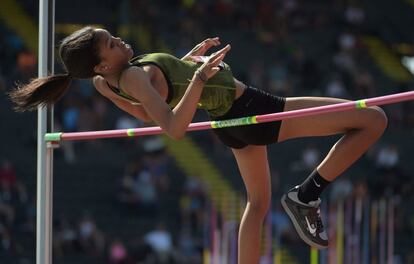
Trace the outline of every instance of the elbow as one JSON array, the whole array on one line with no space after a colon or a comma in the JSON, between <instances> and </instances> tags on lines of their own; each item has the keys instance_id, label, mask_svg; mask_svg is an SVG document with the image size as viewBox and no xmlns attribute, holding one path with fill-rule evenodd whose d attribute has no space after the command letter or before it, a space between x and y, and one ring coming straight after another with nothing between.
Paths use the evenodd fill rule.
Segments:
<instances>
[{"instance_id":1,"label":"elbow","mask_svg":"<svg viewBox=\"0 0 414 264\"><path fill-rule=\"evenodd\" d=\"M169 134L170 137L175 140L182 140L184 138L185 134L186 133L182 133L178 134Z\"/></svg>"},{"instance_id":2,"label":"elbow","mask_svg":"<svg viewBox=\"0 0 414 264\"><path fill-rule=\"evenodd\" d=\"M143 117L137 118L140 120L145 123L149 123L153 121L150 117L146 116L148 117Z\"/></svg>"},{"instance_id":3,"label":"elbow","mask_svg":"<svg viewBox=\"0 0 414 264\"><path fill-rule=\"evenodd\" d=\"M169 137L173 139L174 140L178 140L176 141L182 140L185 136L185 132L171 132L167 133Z\"/></svg>"},{"instance_id":4,"label":"elbow","mask_svg":"<svg viewBox=\"0 0 414 264\"><path fill-rule=\"evenodd\" d=\"M185 136L188 125L180 124L182 123L176 120L173 117L168 120L167 124L163 127L168 136L174 140L182 140L184 137Z\"/></svg>"}]
</instances>

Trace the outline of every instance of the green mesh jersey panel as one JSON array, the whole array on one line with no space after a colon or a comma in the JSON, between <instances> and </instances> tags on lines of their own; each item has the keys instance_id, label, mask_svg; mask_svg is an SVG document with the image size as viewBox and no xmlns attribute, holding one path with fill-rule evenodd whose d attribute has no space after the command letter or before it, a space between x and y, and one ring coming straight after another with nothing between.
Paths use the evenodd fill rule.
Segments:
<instances>
[{"instance_id":1,"label":"green mesh jersey panel","mask_svg":"<svg viewBox=\"0 0 414 264\"><path fill-rule=\"evenodd\" d=\"M172 90L172 95L169 104L172 108L176 106L184 94L197 68L201 66L201 63L197 63L190 61L183 61L171 55L163 53L153 53L137 57L131 60L131 64L135 66L141 66L151 64L158 66L162 71L167 79L167 82L170 87L170 93ZM235 98L235 84L230 67L226 64L224 64L223 68L205 83L199 104L197 108L206 109L212 117L224 115L230 108Z\"/></svg>"}]
</instances>

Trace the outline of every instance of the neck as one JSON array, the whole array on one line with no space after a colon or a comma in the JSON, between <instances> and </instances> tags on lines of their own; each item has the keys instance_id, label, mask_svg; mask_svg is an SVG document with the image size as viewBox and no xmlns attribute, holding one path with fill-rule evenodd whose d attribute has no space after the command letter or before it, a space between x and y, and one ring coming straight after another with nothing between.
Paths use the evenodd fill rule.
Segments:
<instances>
[{"instance_id":1,"label":"neck","mask_svg":"<svg viewBox=\"0 0 414 264\"><path fill-rule=\"evenodd\" d=\"M102 75L107 82L113 86L118 87L118 83L120 74L120 72L116 74L110 74Z\"/></svg>"},{"instance_id":2,"label":"neck","mask_svg":"<svg viewBox=\"0 0 414 264\"><path fill-rule=\"evenodd\" d=\"M113 86L118 87L120 76L122 73L130 64L129 63L123 67L122 68L121 70L118 70L115 72L108 73L104 75L102 75L108 83L109 83Z\"/></svg>"}]
</instances>

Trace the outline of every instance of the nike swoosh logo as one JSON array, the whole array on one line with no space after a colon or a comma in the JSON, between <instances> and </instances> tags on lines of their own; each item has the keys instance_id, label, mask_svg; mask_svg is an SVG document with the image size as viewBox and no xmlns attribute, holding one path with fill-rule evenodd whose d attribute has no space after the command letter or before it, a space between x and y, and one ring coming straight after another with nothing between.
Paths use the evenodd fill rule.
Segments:
<instances>
[{"instance_id":1,"label":"nike swoosh logo","mask_svg":"<svg viewBox=\"0 0 414 264\"><path fill-rule=\"evenodd\" d=\"M246 107L252 102L253 98L251 98L245 105Z\"/></svg>"},{"instance_id":2,"label":"nike swoosh logo","mask_svg":"<svg viewBox=\"0 0 414 264\"><path fill-rule=\"evenodd\" d=\"M314 179L312 179L315 184L319 189L320 185L321 184L318 184Z\"/></svg>"},{"instance_id":3,"label":"nike swoosh logo","mask_svg":"<svg viewBox=\"0 0 414 264\"><path fill-rule=\"evenodd\" d=\"M315 237L316 237L316 228L312 228L311 224L309 222L307 217L305 215L305 219L309 230L311 234Z\"/></svg>"}]
</instances>

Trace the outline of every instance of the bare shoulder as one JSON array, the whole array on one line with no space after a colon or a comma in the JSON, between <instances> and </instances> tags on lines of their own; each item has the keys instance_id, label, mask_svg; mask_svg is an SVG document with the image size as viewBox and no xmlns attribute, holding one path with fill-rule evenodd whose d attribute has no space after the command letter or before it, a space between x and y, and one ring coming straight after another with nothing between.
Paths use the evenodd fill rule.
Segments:
<instances>
[{"instance_id":1,"label":"bare shoulder","mask_svg":"<svg viewBox=\"0 0 414 264\"><path fill-rule=\"evenodd\" d=\"M101 76L98 75L98 76L93 77L93 84L98 92L109 99L114 100L118 100L117 95L111 91L108 85L106 79Z\"/></svg>"},{"instance_id":2,"label":"bare shoulder","mask_svg":"<svg viewBox=\"0 0 414 264\"><path fill-rule=\"evenodd\" d=\"M96 76L94 76L92 80L93 82L93 84L97 91L104 95L106 94L107 88L106 82L104 78L102 76L98 75Z\"/></svg>"},{"instance_id":3,"label":"bare shoulder","mask_svg":"<svg viewBox=\"0 0 414 264\"><path fill-rule=\"evenodd\" d=\"M92 80L93 81L93 85L99 90L102 90L105 86L104 87L105 83L105 79L102 76L98 75L96 76L94 76Z\"/></svg>"},{"instance_id":4,"label":"bare shoulder","mask_svg":"<svg viewBox=\"0 0 414 264\"><path fill-rule=\"evenodd\" d=\"M131 66L133 67L129 67L122 72L121 75L121 80L136 80L144 78L148 75L147 74L141 67L135 66Z\"/></svg>"},{"instance_id":5,"label":"bare shoulder","mask_svg":"<svg viewBox=\"0 0 414 264\"><path fill-rule=\"evenodd\" d=\"M126 84L126 85L132 82L133 83L144 81L148 79L148 77L145 71L141 68L136 66L131 66L133 67L129 67L122 72L120 78L120 83L122 84Z\"/></svg>"}]
</instances>

